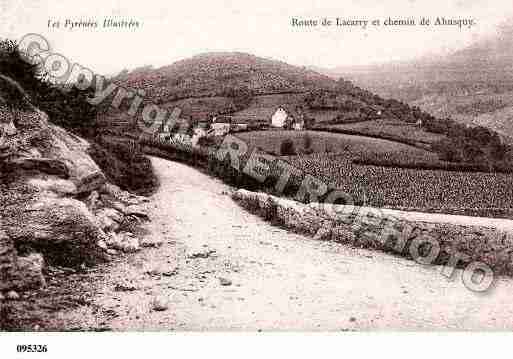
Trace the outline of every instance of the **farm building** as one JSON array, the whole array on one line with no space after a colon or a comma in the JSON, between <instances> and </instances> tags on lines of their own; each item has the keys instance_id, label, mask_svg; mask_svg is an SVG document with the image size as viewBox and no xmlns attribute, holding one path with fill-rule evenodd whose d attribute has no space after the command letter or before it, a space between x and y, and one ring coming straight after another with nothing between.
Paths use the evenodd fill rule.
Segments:
<instances>
[{"instance_id":1,"label":"farm building","mask_svg":"<svg viewBox=\"0 0 513 359\"><path fill-rule=\"evenodd\" d=\"M168 119L162 124L158 127L162 132L168 132L173 133L177 132L182 133L187 133L187 132L191 126L190 122L188 120L181 118L177 119Z\"/></svg>"},{"instance_id":2,"label":"farm building","mask_svg":"<svg viewBox=\"0 0 513 359\"><path fill-rule=\"evenodd\" d=\"M193 136L203 137L206 136L207 132L207 130L203 127L195 127L193 130Z\"/></svg>"},{"instance_id":3,"label":"farm building","mask_svg":"<svg viewBox=\"0 0 513 359\"><path fill-rule=\"evenodd\" d=\"M289 115L287 111L281 106L280 106L271 117L271 126L274 127L279 128L283 128L287 126L287 121L289 117Z\"/></svg>"},{"instance_id":4,"label":"farm building","mask_svg":"<svg viewBox=\"0 0 513 359\"><path fill-rule=\"evenodd\" d=\"M297 130L305 130L305 121L304 116L300 108L296 108L296 110L293 110L284 106L280 106L274 113L271 118L271 127L280 128L292 129Z\"/></svg>"},{"instance_id":5,"label":"farm building","mask_svg":"<svg viewBox=\"0 0 513 359\"><path fill-rule=\"evenodd\" d=\"M222 136L228 134L230 131L231 125L230 123L216 122L214 123L212 123L211 128L216 136Z\"/></svg>"}]
</instances>

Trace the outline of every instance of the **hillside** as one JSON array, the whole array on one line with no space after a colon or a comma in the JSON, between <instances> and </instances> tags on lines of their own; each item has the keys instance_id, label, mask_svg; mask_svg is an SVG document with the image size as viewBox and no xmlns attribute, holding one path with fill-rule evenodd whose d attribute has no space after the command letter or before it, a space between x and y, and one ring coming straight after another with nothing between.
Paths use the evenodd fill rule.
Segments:
<instances>
[{"instance_id":1,"label":"hillside","mask_svg":"<svg viewBox=\"0 0 513 359\"><path fill-rule=\"evenodd\" d=\"M413 106L417 106L437 117L451 117L464 123L484 126L494 130L505 136L513 136L513 25L501 26L494 35L479 40L472 45L440 58L422 58L415 61L363 67L341 68L323 71L335 79L340 76L350 79L358 85L373 91L386 98L396 98L407 102Z\"/></svg>"},{"instance_id":2,"label":"hillside","mask_svg":"<svg viewBox=\"0 0 513 359\"><path fill-rule=\"evenodd\" d=\"M124 71L113 80L119 84L134 89L144 90L146 94L145 100L169 109L177 108L181 109L181 117L193 125L199 121L208 121L219 114L235 123L244 123L259 128L261 124L270 122L271 117L278 107L284 106L293 117L302 116L310 127L327 131L382 138L421 147L436 152L445 161L477 164L479 168L484 167L508 172L510 167L503 162L506 150L496 134L482 128L470 129L451 120L441 120L420 109L395 99L385 99L342 78L335 80L311 70L290 65L277 61L240 53L210 53L192 57L158 69L143 67L130 72ZM134 133L136 128L122 109L116 113L108 114L104 119L105 126L120 134ZM357 129L343 126L366 121L369 126L361 126Z\"/></svg>"},{"instance_id":3,"label":"hillside","mask_svg":"<svg viewBox=\"0 0 513 359\"><path fill-rule=\"evenodd\" d=\"M140 68L128 73L124 73L119 79L130 87L145 89L146 95L153 98L154 102L161 103L182 98L195 97L231 96L233 90L239 91L243 88L255 94L262 94L292 92L303 92L310 89L319 88L335 88L336 82L331 79L308 69L290 65L279 61L267 59L244 53L232 52L219 52L202 54L156 69L149 67Z\"/></svg>"},{"instance_id":4,"label":"hillside","mask_svg":"<svg viewBox=\"0 0 513 359\"><path fill-rule=\"evenodd\" d=\"M124 70L112 80L128 88L144 90L146 100L169 108L180 107L184 119L203 120L219 114L230 115L243 122L266 122L279 105L284 105L295 111L299 109L318 123L342 123L376 119L378 116L410 122L415 122L423 114L398 101L385 100L342 79L336 80L306 68L294 66L278 61L243 53L222 52L201 54L157 69L147 66L128 71Z\"/></svg>"}]
</instances>

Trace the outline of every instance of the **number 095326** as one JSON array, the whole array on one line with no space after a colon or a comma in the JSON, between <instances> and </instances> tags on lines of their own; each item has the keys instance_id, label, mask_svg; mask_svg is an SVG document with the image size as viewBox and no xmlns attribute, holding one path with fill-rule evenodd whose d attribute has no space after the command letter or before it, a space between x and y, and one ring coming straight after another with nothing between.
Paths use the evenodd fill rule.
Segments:
<instances>
[{"instance_id":1,"label":"number 095326","mask_svg":"<svg viewBox=\"0 0 513 359\"><path fill-rule=\"evenodd\" d=\"M17 352L20 353L29 352L33 352L38 353L36 352L43 353L44 353L48 351L47 345L17 345Z\"/></svg>"}]
</instances>

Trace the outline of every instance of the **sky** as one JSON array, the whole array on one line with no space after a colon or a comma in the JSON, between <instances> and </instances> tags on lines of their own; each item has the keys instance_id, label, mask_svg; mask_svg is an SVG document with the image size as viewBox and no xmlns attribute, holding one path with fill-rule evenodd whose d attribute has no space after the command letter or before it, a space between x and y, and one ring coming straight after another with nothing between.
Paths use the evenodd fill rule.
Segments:
<instances>
[{"instance_id":1,"label":"sky","mask_svg":"<svg viewBox=\"0 0 513 359\"><path fill-rule=\"evenodd\" d=\"M423 56L439 56L464 47L485 36L493 36L498 25L513 17L511 0L496 0L491 7L489 0L396 0L387 2L375 0L334 0L316 1L304 0L214 1L185 0L181 1L159 0L139 0L135 1L103 0L60 1L56 0L0 0L0 37L18 39L28 33L38 33L48 39L52 51L66 56L70 61L79 63L101 73L110 74L144 65L162 66L203 52L220 51L240 51L284 61L295 65L325 67L364 65L414 59ZM390 27L369 25L365 28L341 26L292 27L292 18L303 20L341 19L360 20L413 18L417 21L422 16L429 18L439 17L475 19L476 25L471 28L412 26ZM48 21L63 23L66 19L103 22L104 18L135 20L142 24L136 29L90 29L48 28Z\"/></svg>"}]
</instances>

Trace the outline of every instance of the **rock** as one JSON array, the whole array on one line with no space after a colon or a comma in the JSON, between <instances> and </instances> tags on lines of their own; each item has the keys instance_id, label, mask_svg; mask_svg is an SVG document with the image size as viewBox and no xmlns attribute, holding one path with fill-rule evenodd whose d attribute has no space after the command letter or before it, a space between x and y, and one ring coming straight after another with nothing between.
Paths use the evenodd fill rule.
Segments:
<instances>
[{"instance_id":1,"label":"rock","mask_svg":"<svg viewBox=\"0 0 513 359\"><path fill-rule=\"evenodd\" d=\"M45 281L42 272L44 261L42 255L34 253L27 256L19 257L9 237L2 231L0 231L0 291L10 290L14 289L18 290L37 289L45 285Z\"/></svg>"},{"instance_id":2,"label":"rock","mask_svg":"<svg viewBox=\"0 0 513 359\"><path fill-rule=\"evenodd\" d=\"M171 277L169 276L174 276L174 275L178 274L178 267L176 267L172 269L167 271L163 271L161 274L164 276Z\"/></svg>"},{"instance_id":3,"label":"rock","mask_svg":"<svg viewBox=\"0 0 513 359\"><path fill-rule=\"evenodd\" d=\"M104 250L108 250L108 248L107 244L105 240L102 239L97 242L98 247L99 247Z\"/></svg>"},{"instance_id":4,"label":"rock","mask_svg":"<svg viewBox=\"0 0 513 359\"><path fill-rule=\"evenodd\" d=\"M125 208L125 210L124 214L127 215L131 215L145 219L149 219L147 207L140 205L130 205Z\"/></svg>"},{"instance_id":5,"label":"rock","mask_svg":"<svg viewBox=\"0 0 513 359\"><path fill-rule=\"evenodd\" d=\"M96 220L85 204L79 200L92 192L101 188L106 181L104 174L88 153L90 145L87 141L57 126L50 123L47 115L33 106L27 94L20 85L10 78L0 74L0 122L12 122L13 118L3 116L4 111L16 110L16 131L9 131L6 138L8 154L2 161L2 175L7 168L9 176L2 180L2 189L0 193L0 203L2 207L2 228L16 248L30 249L35 247L43 255L47 263L74 266L84 262L93 263L105 260L105 252L95 244L106 234L98 227ZM0 240L0 287L7 287L6 275L17 271L16 252L4 240ZM35 258L29 255L30 259L20 259L20 270L28 270L30 281L39 277L35 268L39 267ZM7 131L2 125L2 133ZM14 277L9 276L9 282Z\"/></svg>"},{"instance_id":6,"label":"rock","mask_svg":"<svg viewBox=\"0 0 513 359\"><path fill-rule=\"evenodd\" d=\"M331 228L329 224L322 224L314 236L315 241L316 240L319 240L326 241L331 239L332 232Z\"/></svg>"},{"instance_id":7,"label":"rock","mask_svg":"<svg viewBox=\"0 0 513 359\"><path fill-rule=\"evenodd\" d=\"M126 213L126 207L123 203L115 201L111 201L110 204L111 207L120 212L124 214Z\"/></svg>"},{"instance_id":8,"label":"rock","mask_svg":"<svg viewBox=\"0 0 513 359\"><path fill-rule=\"evenodd\" d=\"M121 282L116 284L114 288L115 291L122 292L133 291L137 290L137 287L130 282L126 281L125 282Z\"/></svg>"},{"instance_id":9,"label":"rock","mask_svg":"<svg viewBox=\"0 0 513 359\"><path fill-rule=\"evenodd\" d=\"M20 298L20 296L16 291L12 290L6 294L6 299L9 300L19 300Z\"/></svg>"},{"instance_id":10,"label":"rock","mask_svg":"<svg viewBox=\"0 0 513 359\"><path fill-rule=\"evenodd\" d=\"M17 212L17 217L9 216L5 220L5 229L13 241L19 245L38 248L48 261L70 267L79 265L84 262L95 263L105 260L103 252L97 245L97 241L105 237L105 233L98 227L96 219L91 213L83 202L70 198L54 198L43 192L38 194L33 200L20 206Z\"/></svg>"},{"instance_id":11,"label":"rock","mask_svg":"<svg viewBox=\"0 0 513 359\"><path fill-rule=\"evenodd\" d=\"M45 286L46 282L42 273L44 265L44 259L42 255L38 253L32 253L31 255L18 257L17 264L17 272L13 279L13 287L19 290L38 289Z\"/></svg>"},{"instance_id":12,"label":"rock","mask_svg":"<svg viewBox=\"0 0 513 359\"><path fill-rule=\"evenodd\" d=\"M120 224L123 220L123 214L116 210L112 208L103 208L95 212L95 215L98 220L99 225L102 230L107 231L115 231L120 228Z\"/></svg>"},{"instance_id":13,"label":"rock","mask_svg":"<svg viewBox=\"0 0 513 359\"><path fill-rule=\"evenodd\" d=\"M40 190L45 192L54 193L59 197L64 196L73 196L77 193L77 189L75 185L72 181L59 178L55 176L47 176L43 177L38 176L28 179L27 180L27 184Z\"/></svg>"},{"instance_id":14,"label":"rock","mask_svg":"<svg viewBox=\"0 0 513 359\"><path fill-rule=\"evenodd\" d=\"M10 289L12 285L11 282L16 272L17 253L14 247L14 243L0 227L0 229L0 291ZM0 217L0 226L2 225L2 220Z\"/></svg>"},{"instance_id":15,"label":"rock","mask_svg":"<svg viewBox=\"0 0 513 359\"><path fill-rule=\"evenodd\" d=\"M0 292L0 302L1 302L5 300L5 296Z\"/></svg>"},{"instance_id":16,"label":"rock","mask_svg":"<svg viewBox=\"0 0 513 359\"><path fill-rule=\"evenodd\" d=\"M161 270L157 268L154 268L150 270L145 273L151 276L159 276L163 273L162 272Z\"/></svg>"},{"instance_id":17,"label":"rock","mask_svg":"<svg viewBox=\"0 0 513 359\"><path fill-rule=\"evenodd\" d=\"M331 239L338 242L343 243L354 243L356 239L355 235L349 226L343 225L338 226L334 227L331 233Z\"/></svg>"},{"instance_id":18,"label":"rock","mask_svg":"<svg viewBox=\"0 0 513 359\"><path fill-rule=\"evenodd\" d=\"M100 190L102 194L107 195L104 197L109 198L113 201L121 202L126 205L135 205L147 202L150 200L145 197L135 195L128 192L122 190L117 186L110 183L105 183Z\"/></svg>"},{"instance_id":19,"label":"rock","mask_svg":"<svg viewBox=\"0 0 513 359\"><path fill-rule=\"evenodd\" d=\"M0 123L0 133L2 133L6 135L7 136L12 136L16 135L18 132L11 119L11 121L7 123Z\"/></svg>"},{"instance_id":20,"label":"rock","mask_svg":"<svg viewBox=\"0 0 513 359\"><path fill-rule=\"evenodd\" d=\"M53 157L63 161L67 166L70 177L77 187L78 193L88 193L101 187L106 182L106 178L98 166L92 159L87 152L90 146L88 142L77 136L70 134L63 129L53 125L49 125L52 142L53 152Z\"/></svg>"},{"instance_id":21,"label":"rock","mask_svg":"<svg viewBox=\"0 0 513 359\"><path fill-rule=\"evenodd\" d=\"M119 250L126 253L132 253L137 251L140 249L139 240L130 233L124 232L118 234L114 233L109 233L109 238L107 241L107 245L112 248Z\"/></svg>"},{"instance_id":22,"label":"rock","mask_svg":"<svg viewBox=\"0 0 513 359\"><path fill-rule=\"evenodd\" d=\"M94 210L97 208L99 200L99 196L100 198L98 191L94 190L95 191L92 191L85 201L85 202L87 206L90 210Z\"/></svg>"},{"instance_id":23,"label":"rock","mask_svg":"<svg viewBox=\"0 0 513 359\"><path fill-rule=\"evenodd\" d=\"M100 192L104 194L107 194L115 198L118 198L122 196L122 192L123 192L119 187L111 183L107 182L103 184L104 185L100 188Z\"/></svg>"},{"instance_id":24,"label":"rock","mask_svg":"<svg viewBox=\"0 0 513 359\"><path fill-rule=\"evenodd\" d=\"M142 248L158 248L162 246L163 244L163 242L161 241L151 241L145 240L140 243Z\"/></svg>"},{"instance_id":25,"label":"rock","mask_svg":"<svg viewBox=\"0 0 513 359\"><path fill-rule=\"evenodd\" d=\"M49 174L55 175L62 178L67 179L71 176L70 175L68 168L64 162L60 159L44 158L20 158L13 161L12 164L26 170L33 170Z\"/></svg>"},{"instance_id":26,"label":"rock","mask_svg":"<svg viewBox=\"0 0 513 359\"><path fill-rule=\"evenodd\" d=\"M228 279L222 277L218 277L219 281L222 286L228 286L232 285L232 281Z\"/></svg>"},{"instance_id":27,"label":"rock","mask_svg":"<svg viewBox=\"0 0 513 359\"><path fill-rule=\"evenodd\" d=\"M151 303L151 306L152 310L157 311L166 311L169 307L169 301L167 297L161 296L157 296L159 297L154 297Z\"/></svg>"},{"instance_id":28,"label":"rock","mask_svg":"<svg viewBox=\"0 0 513 359\"><path fill-rule=\"evenodd\" d=\"M195 252L188 256L188 258L192 259L203 258L208 258L216 252L215 250L207 250L209 251Z\"/></svg>"}]
</instances>

